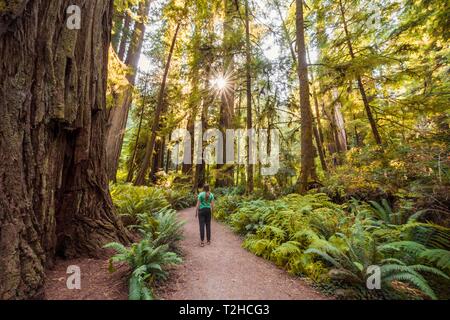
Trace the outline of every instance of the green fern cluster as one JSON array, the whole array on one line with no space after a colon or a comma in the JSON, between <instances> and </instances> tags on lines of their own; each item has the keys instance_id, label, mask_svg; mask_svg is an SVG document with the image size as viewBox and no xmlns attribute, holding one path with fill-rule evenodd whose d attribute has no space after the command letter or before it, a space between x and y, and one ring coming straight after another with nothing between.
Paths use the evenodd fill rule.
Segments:
<instances>
[{"instance_id":1,"label":"green fern cluster","mask_svg":"<svg viewBox=\"0 0 450 320\"><path fill-rule=\"evenodd\" d=\"M179 220L173 207L181 206L185 193L178 192L172 193L157 187L136 187L124 184L125 185L113 185L111 189L114 203L122 216L131 217L134 224L129 228L136 229L142 234L143 241L133 244L129 249L118 243L110 243L104 247L113 249L118 253L110 259L110 271L114 271L113 264L117 262L126 262L132 270L129 281L129 296L130 300L153 299L152 284L156 281L165 280L167 276L166 266L181 263L181 258L173 251L177 251L177 244L182 238L182 229L184 222Z\"/></svg>"},{"instance_id":2,"label":"green fern cluster","mask_svg":"<svg viewBox=\"0 0 450 320\"><path fill-rule=\"evenodd\" d=\"M293 194L274 201L262 200L245 201L235 207L225 202L223 206L224 210L230 205L230 213L227 220L235 231L246 236L243 243L244 247L255 254L271 261L284 268L292 274L305 275L319 283L331 281L349 297L367 298L394 297L401 293L399 283L414 288L429 298L436 299L438 295L433 288L434 283L448 283L450 271L450 233L448 228L427 223L416 222L423 212L412 213L401 209L396 211L392 210L387 201L364 203L353 199L342 206L331 202L325 194L311 194L303 196ZM379 291L368 290L366 284L369 274L369 267L374 265L380 266L383 286Z\"/></svg>"},{"instance_id":3,"label":"green fern cluster","mask_svg":"<svg viewBox=\"0 0 450 320\"><path fill-rule=\"evenodd\" d=\"M172 207L172 208L176 210L180 210L192 207L196 205L197 198L193 192L188 188L173 188L171 189L164 189L164 195L165 197Z\"/></svg>"},{"instance_id":4,"label":"green fern cluster","mask_svg":"<svg viewBox=\"0 0 450 320\"><path fill-rule=\"evenodd\" d=\"M170 207L175 210L179 210L195 206L197 200L194 194L187 187L182 187L164 188L160 186L146 187L147 186L138 187L128 184L111 184L110 188L113 202L125 225L136 224L138 219L139 215L151 214L155 214L161 210Z\"/></svg>"},{"instance_id":5,"label":"green fern cluster","mask_svg":"<svg viewBox=\"0 0 450 320\"><path fill-rule=\"evenodd\" d=\"M176 210L165 208L153 214L151 213L142 213L137 216L139 224L131 227L138 229L142 234L144 239L140 242L134 244L128 249L121 244L117 243L110 243L104 247L113 249L118 253L110 259L110 271L114 271L113 267L113 263L120 262L126 262L133 270L129 280L130 300L153 299L151 287L154 281L166 279L167 273L163 268L168 265L181 263L181 259L172 251L176 249L177 244L182 238L182 229L184 222L178 220Z\"/></svg>"},{"instance_id":6,"label":"green fern cluster","mask_svg":"<svg viewBox=\"0 0 450 320\"><path fill-rule=\"evenodd\" d=\"M126 216L135 217L139 214L150 212L150 213L154 213L161 209L171 206L166 199L164 192L161 189L153 187L137 187L130 184L115 184L110 187L113 202L121 216Z\"/></svg>"},{"instance_id":7,"label":"green fern cluster","mask_svg":"<svg viewBox=\"0 0 450 320\"><path fill-rule=\"evenodd\" d=\"M220 196L215 193L216 198L220 201L217 201L213 214L214 214L215 219L222 221L227 221L228 217L234 214L237 210L244 199L241 195L224 195Z\"/></svg>"},{"instance_id":8,"label":"green fern cluster","mask_svg":"<svg viewBox=\"0 0 450 320\"><path fill-rule=\"evenodd\" d=\"M271 202L264 200L254 200L242 204L237 212L229 217L229 222L234 231L240 234L246 235L244 234L255 232L258 227L262 225L264 221L264 217L271 213L275 213L275 209Z\"/></svg>"},{"instance_id":9,"label":"green fern cluster","mask_svg":"<svg viewBox=\"0 0 450 320\"><path fill-rule=\"evenodd\" d=\"M404 260L413 263L421 263L430 265L450 274L450 251L442 249L429 248L424 245L417 242L411 241L399 241L386 244L380 246L380 250L382 251L391 253L392 256L399 257Z\"/></svg>"},{"instance_id":10,"label":"green fern cluster","mask_svg":"<svg viewBox=\"0 0 450 320\"><path fill-rule=\"evenodd\" d=\"M246 191L244 186L235 186L231 187L219 187L214 189L214 193L217 198L220 198L224 196L244 196Z\"/></svg>"},{"instance_id":11,"label":"green fern cluster","mask_svg":"<svg viewBox=\"0 0 450 320\"><path fill-rule=\"evenodd\" d=\"M317 242L323 239L327 239L335 233L340 227L348 222L341 206L332 203L325 194L314 194L303 196L292 194L275 201L258 200L244 203L230 219L230 222L235 231L248 235L244 241L243 246L257 255L272 261L293 274L305 274L319 282L327 280L327 271L322 263L311 258L303 253L313 242Z\"/></svg>"},{"instance_id":12,"label":"green fern cluster","mask_svg":"<svg viewBox=\"0 0 450 320\"><path fill-rule=\"evenodd\" d=\"M156 214L156 218L158 222L158 227L154 236L154 242L158 245L163 244L167 244L173 249L175 249L177 243L183 239L183 228L185 221L178 220L177 212L172 209L166 209L160 211Z\"/></svg>"},{"instance_id":13,"label":"green fern cluster","mask_svg":"<svg viewBox=\"0 0 450 320\"><path fill-rule=\"evenodd\" d=\"M445 227L438 225L430 223L421 223L414 220L405 225L401 227L402 234L404 239L414 241L431 248L447 250L450 250L450 228Z\"/></svg>"},{"instance_id":14,"label":"green fern cluster","mask_svg":"<svg viewBox=\"0 0 450 320\"><path fill-rule=\"evenodd\" d=\"M159 280L166 280L168 273L163 268L168 265L180 264L183 261L174 253L169 251L169 246L165 244L158 246L149 239L145 239L140 242L134 244L129 248L124 247L121 243L110 243L104 247L109 248L114 250L118 253L110 259L110 271L114 271L113 263L124 262L128 264L133 271L129 281L129 300L152 300L154 297L151 288L153 282Z\"/></svg>"}]
</instances>

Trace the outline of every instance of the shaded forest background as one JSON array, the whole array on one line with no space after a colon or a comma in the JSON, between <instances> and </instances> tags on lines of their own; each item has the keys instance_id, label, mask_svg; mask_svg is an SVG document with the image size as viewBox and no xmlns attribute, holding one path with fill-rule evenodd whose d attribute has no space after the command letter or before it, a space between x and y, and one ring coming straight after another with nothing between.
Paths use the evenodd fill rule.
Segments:
<instances>
[{"instance_id":1,"label":"shaded forest background","mask_svg":"<svg viewBox=\"0 0 450 320\"><path fill-rule=\"evenodd\" d=\"M126 106L110 112L109 145L118 144L124 149L109 147L110 179L116 180L119 167L119 179L138 184L155 183L157 173L179 172L191 177L195 187L200 187L205 180L216 186L242 185L251 193L256 182L258 190L296 188L301 169L301 156L310 155L313 162L308 185L318 182L323 187L335 186L334 194L338 197L351 190L374 195L372 191L389 194L414 192L405 185L422 189L431 184L418 182L426 177L439 180L437 186L445 180L444 163L448 162L446 146L448 100L446 76L447 38L445 6L442 2L382 2L370 4L363 1L341 2L313 1L304 8L305 46L299 42L295 5L273 1L249 6L235 1L155 2L128 7L118 7L114 24L113 47L117 54L116 67L138 68L136 50L145 54L145 65L152 69L126 76L132 85L138 79L133 107L128 99L130 89L121 90L116 88L127 83L119 80L123 70L109 80L115 85L110 104ZM205 128L265 128L278 131L282 139L280 172L274 177L261 177L259 164L250 170L245 166L174 166L170 160L171 145L170 133L179 127L193 133L194 121L202 121ZM299 65L308 67L308 92L300 103L299 79L307 72L296 73ZM301 130L305 117L312 127L303 135L313 138L302 149ZM227 90L218 90L211 82L219 76L226 77ZM123 113L120 129L115 130L115 120L119 112ZM151 30L135 20L143 15ZM280 52L271 56L276 42ZM309 104L310 113L306 111L299 106ZM423 166L425 154L431 166ZM421 168L410 167L416 162ZM130 119L126 127L126 114ZM164 42L153 40L163 38Z\"/></svg>"}]
</instances>

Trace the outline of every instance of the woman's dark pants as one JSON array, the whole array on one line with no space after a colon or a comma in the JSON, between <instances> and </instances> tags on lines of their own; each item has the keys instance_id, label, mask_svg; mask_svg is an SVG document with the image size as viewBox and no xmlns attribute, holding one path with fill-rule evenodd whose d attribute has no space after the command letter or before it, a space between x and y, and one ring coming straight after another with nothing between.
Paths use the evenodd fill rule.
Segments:
<instances>
[{"instance_id":1,"label":"woman's dark pants","mask_svg":"<svg viewBox=\"0 0 450 320\"><path fill-rule=\"evenodd\" d=\"M207 239L208 243L211 239L211 210L208 208L204 208L199 210L199 217L200 233L201 241L204 242L205 234L205 228L206 226L206 231Z\"/></svg>"}]
</instances>

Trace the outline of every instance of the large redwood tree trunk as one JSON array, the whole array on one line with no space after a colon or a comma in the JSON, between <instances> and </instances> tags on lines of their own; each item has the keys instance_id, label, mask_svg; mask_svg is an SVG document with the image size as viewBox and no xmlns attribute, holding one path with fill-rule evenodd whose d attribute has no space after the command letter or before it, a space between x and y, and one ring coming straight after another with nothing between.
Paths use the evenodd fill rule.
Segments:
<instances>
[{"instance_id":1,"label":"large redwood tree trunk","mask_svg":"<svg viewBox=\"0 0 450 320\"><path fill-rule=\"evenodd\" d=\"M126 232L115 215L108 189L105 161L105 134L106 118L105 101L108 49L110 43L112 0L51 0L18 0L2 9L0 15L0 299L19 299L40 296L43 283L45 267L50 266L56 253L67 258L83 255L96 256L101 246L110 241L127 241ZM69 30L66 25L66 10L72 3L81 7L81 30Z\"/></svg>"}]
</instances>

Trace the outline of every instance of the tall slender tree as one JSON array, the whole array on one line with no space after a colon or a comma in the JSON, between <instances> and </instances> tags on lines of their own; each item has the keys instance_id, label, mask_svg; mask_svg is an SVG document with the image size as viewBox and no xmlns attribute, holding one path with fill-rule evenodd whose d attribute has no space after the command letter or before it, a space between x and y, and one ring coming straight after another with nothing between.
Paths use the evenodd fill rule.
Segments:
<instances>
[{"instance_id":1,"label":"tall slender tree","mask_svg":"<svg viewBox=\"0 0 450 320\"><path fill-rule=\"evenodd\" d=\"M382 145L382 140L380 135L378 129L367 95L362 79L361 75L357 75L357 83L361 96L368 120L370 124L373 136L375 141L378 145ZM345 37L346 42L349 52L351 58L353 61L356 57L353 47L350 33L348 27L348 23L346 18L344 4L343 6L342 0L338 0L339 5L339 9L342 21Z\"/></svg>"},{"instance_id":2,"label":"tall slender tree","mask_svg":"<svg viewBox=\"0 0 450 320\"><path fill-rule=\"evenodd\" d=\"M121 32L120 41L118 45L118 50L116 51L120 60L125 61L126 50L130 40L130 32L132 21L131 15L130 14L128 10L124 13L126 15L125 16Z\"/></svg>"},{"instance_id":3,"label":"tall slender tree","mask_svg":"<svg viewBox=\"0 0 450 320\"><path fill-rule=\"evenodd\" d=\"M246 55L246 89L247 111L247 120L246 118L247 130L253 130L252 97L252 78L251 74L252 54L251 42L250 33L250 18L249 1L245 0L245 32L246 36L245 39L246 47L245 51ZM253 174L254 176L253 154L254 150L253 149L254 146L250 133L247 138L247 193L253 192L254 187Z\"/></svg>"},{"instance_id":4,"label":"tall slender tree","mask_svg":"<svg viewBox=\"0 0 450 320\"><path fill-rule=\"evenodd\" d=\"M164 105L164 100L165 96L168 77L171 63L179 32L181 25L179 21L175 28L167 59L160 89L158 95L157 103L151 129L150 138L146 146L144 158L141 165L136 178L135 185L144 185L146 180L146 176L152 162L155 145L159 123L160 118Z\"/></svg>"},{"instance_id":5,"label":"tall slender tree","mask_svg":"<svg viewBox=\"0 0 450 320\"><path fill-rule=\"evenodd\" d=\"M182 173L192 176L194 188L195 188L194 163L194 143L193 138L195 134L195 123L197 119L200 108L201 98L200 86L201 68L202 64L201 44L203 24L204 18L203 20L202 12L199 7L200 3L199 2L195 8L194 25L194 29L191 41L192 46L191 47L189 66L190 70L189 78L190 82L190 91L188 101L188 119L186 124L186 128L189 133L190 138L189 141L185 141L185 148L184 160L182 168ZM189 159L187 155L189 152L187 148L191 149L190 150Z\"/></svg>"},{"instance_id":6,"label":"tall slender tree","mask_svg":"<svg viewBox=\"0 0 450 320\"><path fill-rule=\"evenodd\" d=\"M143 87L141 93L141 104L142 102L141 109L139 119L138 128L134 145L132 156L130 162L130 166L127 178L127 182L129 183L133 181L134 170L138 148L138 144L140 139L141 133L144 117L144 113L147 106L147 100L149 92L148 91L148 81L149 83L148 75L145 75L142 81L143 83Z\"/></svg>"},{"instance_id":7,"label":"tall slender tree","mask_svg":"<svg viewBox=\"0 0 450 320\"><path fill-rule=\"evenodd\" d=\"M144 41L146 27L145 25L152 0L144 0L139 4L138 15L138 19L135 23L134 30L129 43L127 56L124 64L130 69L130 73L126 76L130 85L125 91L120 93L116 101L116 105L109 111L107 143L106 145L107 153L107 157L108 175L110 180L115 180L124 139L126 127L130 109L132 104L134 86L136 81L137 74L137 70ZM126 41L124 38L122 41Z\"/></svg>"},{"instance_id":8,"label":"tall slender tree","mask_svg":"<svg viewBox=\"0 0 450 320\"><path fill-rule=\"evenodd\" d=\"M223 143L222 158L224 163L226 163L226 147L227 143L226 136L226 130L232 128L232 120L234 115L235 93L235 88L234 75L235 77L234 54L235 47L234 32L235 28L234 23L234 18L236 14L236 9L234 1L230 0L224 0L224 8L225 14L223 32L223 72L226 83L224 88L221 93L221 101L219 125L223 135ZM216 186L223 187L232 185L234 181L234 171L232 166L226 166L224 172L220 172L220 176L216 181ZM216 167L220 170L224 167L221 163Z\"/></svg>"},{"instance_id":9,"label":"tall slender tree","mask_svg":"<svg viewBox=\"0 0 450 320\"><path fill-rule=\"evenodd\" d=\"M320 112L318 106L318 98L314 87L312 87L316 113L316 119L313 118L313 131L322 168L325 171L329 171L328 170L325 158L325 154L323 145L323 141L320 134L321 130L320 116ZM287 24L284 18L280 8L280 4L278 0L274 0L274 4L277 12L280 19L283 33L283 37L286 45L289 49L295 69L297 69L298 56L294 49L293 44L292 38ZM308 62L310 65L309 53L307 49L307 54ZM311 79L314 86L314 79L313 74L311 73Z\"/></svg>"},{"instance_id":10,"label":"tall slender tree","mask_svg":"<svg viewBox=\"0 0 450 320\"><path fill-rule=\"evenodd\" d=\"M299 193L303 193L307 191L309 180L309 178L315 177L313 138L313 123L310 100L310 94L308 74L307 54L305 40L305 26L303 12L303 0L296 0L296 39L298 54L298 68L297 68L300 86L300 97L301 119L301 175L297 184Z\"/></svg>"}]
</instances>

